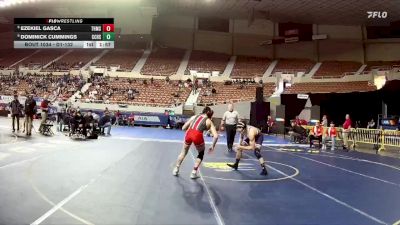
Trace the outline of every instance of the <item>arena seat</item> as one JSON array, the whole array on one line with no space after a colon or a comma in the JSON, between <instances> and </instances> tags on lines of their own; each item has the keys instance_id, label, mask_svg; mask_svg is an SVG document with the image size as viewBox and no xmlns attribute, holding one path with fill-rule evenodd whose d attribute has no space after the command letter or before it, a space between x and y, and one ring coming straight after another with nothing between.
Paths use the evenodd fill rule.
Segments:
<instances>
[{"instance_id":1,"label":"arena seat","mask_svg":"<svg viewBox=\"0 0 400 225\"><path fill-rule=\"evenodd\" d=\"M280 59L274 69L272 73L273 74L277 72L288 73L295 73L300 72L309 73L311 69L312 69L316 62L309 59Z\"/></svg>"},{"instance_id":2,"label":"arena seat","mask_svg":"<svg viewBox=\"0 0 400 225\"><path fill-rule=\"evenodd\" d=\"M67 77L61 76L56 76L48 75L44 76L32 75L14 76L0 76L0 95L7 95L12 96L16 91L20 96L25 96L32 93L37 97L50 96L50 98L62 97L63 98L68 98L81 88L83 84L82 80L78 77L68 76Z\"/></svg>"},{"instance_id":3,"label":"arena seat","mask_svg":"<svg viewBox=\"0 0 400 225\"><path fill-rule=\"evenodd\" d=\"M124 71L131 71L134 67L142 55L143 51L130 50L126 49L116 49L109 52L100 58L96 63L96 65L105 66L109 68L111 66L119 66L119 70Z\"/></svg>"},{"instance_id":4,"label":"arena seat","mask_svg":"<svg viewBox=\"0 0 400 225\"><path fill-rule=\"evenodd\" d=\"M144 66L141 71L141 74L145 75L160 76L168 76L176 74L184 55L185 50L181 49L171 48L159 48L151 53Z\"/></svg>"},{"instance_id":5,"label":"arena seat","mask_svg":"<svg viewBox=\"0 0 400 225\"><path fill-rule=\"evenodd\" d=\"M164 80L160 80L154 79L153 84L149 80L141 79L115 78L110 78L93 82L83 99L86 102L99 102L103 103L107 102L117 104L131 104L153 106L172 106L172 105L184 103L190 94L190 88L179 88L177 81L171 81L168 83ZM134 98L129 100L128 96L129 90L132 90ZM143 84L146 80L147 84Z\"/></svg>"},{"instance_id":6,"label":"arena seat","mask_svg":"<svg viewBox=\"0 0 400 225\"><path fill-rule=\"evenodd\" d=\"M379 70L390 70L394 68L395 67L400 67L400 61L370 61L365 64L367 64L367 68L366 66L365 71L370 71L374 69Z\"/></svg>"},{"instance_id":7,"label":"arena seat","mask_svg":"<svg viewBox=\"0 0 400 225\"><path fill-rule=\"evenodd\" d=\"M5 49L0 51L0 69L9 67L13 64L26 57L35 52L33 51L35 50L27 49Z\"/></svg>"},{"instance_id":8,"label":"arena seat","mask_svg":"<svg viewBox=\"0 0 400 225\"><path fill-rule=\"evenodd\" d=\"M227 85L221 82L215 82L209 87L203 87L199 96L198 103L202 105L224 104L229 102L250 101L254 100L256 95L256 88L259 84L244 84L235 83ZM275 84L271 83L265 83L264 86L264 96L267 96L271 94L275 88ZM213 88L217 91L214 95L212 92Z\"/></svg>"},{"instance_id":9,"label":"arena seat","mask_svg":"<svg viewBox=\"0 0 400 225\"><path fill-rule=\"evenodd\" d=\"M21 65L27 67L31 69L36 68L42 68L42 67L66 52L66 50L56 50L50 49L52 50L41 50L27 58L12 67L18 68Z\"/></svg>"},{"instance_id":10,"label":"arena seat","mask_svg":"<svg viewBox=\"0 0 400 225\"><path fill-rule=\"evenodd\" d=\"M58 65L62 67L68 67L71 69L79 69L84 66L91 60L101 53L101 50L95 49L85 49L81 50L74 50L70 53L66 55L56 62L56 66Z\"/></svg>"},{"instance_id":11,"label":"arena seat","mask_svg":"<svg viewBox=\"0 0 400 225\"><path fill-rule=\"evenodd\" d=\"M194 70L198 71L199 72L207 72L218 71L222 74L224 71L230 59L230 56L226 54L212 52L202 51L194 50L196 51L192 51L187 68L187 71Z\"/></svg>"},{"instance_id":12,"label":"arena seat","mask_svg":"<svg viewBox=\"0 0 400 225\"><path fill-rule=\"evenodd\" d=\"M232 71L231 78L247 78L262 77L265 72L269 66L271 62L270 59L266 58L257 57L243 56L237 56L236 61L234 67Z\"/></svg>"},{"instance_id":13,"label":"arena seat","mask_svg":"<svg viewBox=\"0 0 400 225\"><path fill-rule=\"evenodd\" d=\"M286 88L284 92L285 94L318 93L341 93L358 92L362 92L375 91L376 87L372 84L366 81L357 81L353 82L322 82L300 83L296 83L291 86Z\"/></svg>"},{"instance_id":14,"label":"arena seat","mask_svg":"<svg viewBox=\"0 0 400 225\"><path fill-rule=\"evenodd\" d=\"M355 73L359 70L362 65L360 62L350 61L324 61L313 77L314 78L338 78L342 77L346 75L350 75Z\"/></svg>"}]
</instances>

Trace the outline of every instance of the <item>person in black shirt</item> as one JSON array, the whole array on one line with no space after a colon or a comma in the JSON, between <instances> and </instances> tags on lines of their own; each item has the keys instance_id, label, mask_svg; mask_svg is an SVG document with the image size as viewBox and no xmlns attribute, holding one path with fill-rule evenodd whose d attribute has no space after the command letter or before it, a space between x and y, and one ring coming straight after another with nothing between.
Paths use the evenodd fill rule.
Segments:
<instances>
[{"instance_id":1,"label":"person in black shirt","mask_svg":"<svg viewBox=\"0 0 400 225\"><path fill-rule=\"evenodd\" d=\"M109 111L105 111L105 114L100 118L99 125L101 129L101 134L104 134L105 132L105 128L108 128L107 135L110 135L111 127L111 119Z\"/></svg>"},{"instance_id":2,"label":"person in black shirt","mask_svg":"<svg viewBox=\"0 0 400 225\"><path fill-rule=\"evenodd\" d=\"M290 133L290 137L291 141L296 142L300 142L301 138L306 136L306 131L302 126L298 125L293 121L291 124L292 126Z\"/></svg>"},{"instance_id":3,"label":"person in black shirt","mask_svg":"<svg viewBox=\"0 0 400 225\"><path fill-rule=\"evenodd\" d=\"M85 127L85 119L79 111L78 111L76 112L75 112L73 117L72 120L72 133L75 134L77 129L77 128L81 128L82 133L85 137L87 133Z\"/></svg>"},{"instance_id":4,"label":"person in black shirt","mask_svg":"<svg viewBox=\"0 0 400 225\"><path fill-rule=\"evenodd\" d=\"M22 108L22 104L20 103L18 99L18 95L14 95L14 99L10 104L10 108L12 119L12 127L13 131L11 132L15 132L15 118L17 122L17 131L19 131L19 120Z\"/></svg>"},{"instance_id":5,"label":"person in black shirt","mask_svg":"<svg viewBox=\"0 0 400 225\"><path fill-rule=\"evenodd\" d=\"M24 130L26 130L26 134L27 136L31 136L32 125L33 117L36 113L36 102L33 98L33 95L28 95L28 97L25 102L25 126Z\"/></svg>"}]
</instances>

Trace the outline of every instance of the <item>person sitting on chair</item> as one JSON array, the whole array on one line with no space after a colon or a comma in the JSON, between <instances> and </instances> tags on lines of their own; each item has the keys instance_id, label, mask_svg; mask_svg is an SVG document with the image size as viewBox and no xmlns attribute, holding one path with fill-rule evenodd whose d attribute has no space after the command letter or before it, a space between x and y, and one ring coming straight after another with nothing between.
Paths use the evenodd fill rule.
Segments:
<instances>
[{"instance_id":1,"label":"person sitting on chair","mask_svg":"<svg viewBox=\"0 0 400 225\"><path fill-rule=\"evenodd\" d=\"M101 134L105 134L105 128L108 128L107 135L110 135L111 127L111 119L109 111L106 111L104 115L103 116L100 120L99 125L101 129Z\"/></svg>"},{"instance_id":2,"label":"person sitting on chair","mask_svg":"<svg viewBox=\"0 0 400 225\"><path fill-rule=\"evenodd\" d=\"M337 131L335 127L333 121L332 123L331 121L330 126L326 131L326 135L323 139L323 143L322 150L326 150L326 142L327 140L331 140L332 144L331 146L331 150L334 151L335 147L335 140L337 135Z\"/></svg>"},{"instance_id":3,"label":"person sitting on chair","mask_svg":"<svg viewBox=\"0 0 400 225\"><path fill-rule=\"evenodd\" d=\"M302 126L298 125L297 125L295 121L292 121L291 123L292 127L290 133L290 137L291 141L295 142L299 142L300 143L302 139L302 137L306 137L306 131Z\"/></svg>"},{"instance_id":4,"label":"person sitting on chair","mask_svg":"<svg viewBox=\"0 0 400 225\"><path fill-rule=\"evenodd\" d=\"M318 121L311 131L310 136L309 134L310 148L311 148L313 144L313 140L318 140L319 142L319 147L321 147L322 137L323 131L323 127L321 126L319 121Z\"/></svg>"},{"instance_id":5,"label":"person sitting on chair","mask_svg":"<svg viewBox=\"0 0 400 225\"><path fill-rule=\"evenodd\" d=\"M75 134L78 128L79 129L80 129L83 135L86 137L85 120L84 118L79 111L77 112L75 112L73 117L72 120L72 134Z\"/></svg>"}]
</instances>

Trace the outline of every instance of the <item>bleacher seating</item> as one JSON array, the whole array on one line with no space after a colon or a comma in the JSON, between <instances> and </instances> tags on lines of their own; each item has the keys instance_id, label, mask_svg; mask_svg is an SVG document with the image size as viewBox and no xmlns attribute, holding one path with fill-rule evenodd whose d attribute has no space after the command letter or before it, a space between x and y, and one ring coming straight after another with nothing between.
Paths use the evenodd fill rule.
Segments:
<instances>
[{"instance_id":1,"label":"bleacher seating","mask_svg":"<svg viewBox=\"0 0 400 225\"><path fill-rule=\"evenodd\" d=\"M116 49L109 52L104 55L95 63L96 65L105 66L109 68L111 66L119 66L119 70L122 71L131 71L134 67L142 55L143 51L130 50L126 49Z\"/></svg>"},{"instance_id":2,"label":"bleacher seating","mask_svg":"<svg viewBox=\"0 0 400 225\"><path fill-rule=\"evenodd\" d=\"M366 81L357 81L353 82L322 82L302 83L298 83L294 84L290 87L287 87L284 92L286 94L290 94L313 93L341 93L356 92L360 92L375 91L376 87L372 84Z\"/></svg>"},{"instance_id":3,"label":"bleacher seating","mask_svg":"<svg viewBox=\"0 0 400 225\"><path fill-rule=\"evenodd\" d=\"M36 68L41 68L66 52L65 50L55 50L51 49L49 50L45 49L47 50L41 50L32 55L24 60L20 62L16 65L13 67L23 66L31 68L31 69Z\"/></svg>"},{"instance_id":4,"label":"bleacher seating","mask_svg":"<svg viewBox=\"0 0 400 225\"><path fill-rule=\"evenodd\" d=\"M242 56L238 56L235 63L234 67L232 71L231 78L247 78L262 77L265 72L269 66L271 62L270 59L266 58L256 57Z\"/></svg>"},{"instance_id":5,"label":"bleacher seating","mask_svg":"<svg viewBox=\"0 0 400 225\"><path fill-rule=\"evenodd\" d=\"M264 97L270 97L275 91L276 87L275 83L266 83L264 84L263 93Z\"/></svg>"},{"instance_id":6,"label":"bleacher seating","mask_svg":"<svg viewBox=\"0 0 400 225\"><path fill-rule=\"evenodd\" d=\"M370 71L374 69L381 70L390 70L394 68L392 67L400 67L400 61L369 61L368 63L367 61L367 66L364 71Z\"/></svg>"},{"instance_id":7,"label":"bleacher seating","mask_svg":"<svg viewBox=\"0 0 400 225\"><path fill-rule=\"evenodd\" d=\"M34 75L26 75L12 76L6 75L8 76L0 76L0 95L7 95L12 96L16 91L20 95L25 96L32 93L38 97L44 97L45 95L51 98L61 97L64 98L68 98L71 96L83 86L83 81L79 77L67 76L56 76L48 75L44 76Z\"/></svg>"},{"instance_id":8,"label":"bleacher seating","mask_svg":"<svg viewBox=\"0 0 400 225\"><path fill-rule=\"evenodd\" d=\"M280 59L274 69L272 74L273 74L277 72L287 73L291 73L304 72L305 74L309 73L311 69L312 69L316 62L309 59Z\"/></svg>"},{"instance_id":9,"label":"bleacher seating","mask_svg":"<svg viewBox=\"0 0 400 225\"><path fill-rule=\"evenodd\" d=\"M159 48L151 53L140 73L144 75L161 76L168 76L176 74L184 55L185 50L181 49L169 48Z\"/></svg>"},{"instance_id":10,"label":"bleacher seating","mask_svg":"<svg viewBox=\"0 0 400 225\"><path fill-rule=\"evenodd\" d=\"M204 105L221 104L230 102L249 101L254 100L256 95L256 88L260 84L245 84L235 83L227 85L223 83L219 82L214 82L211 87L206 87L202 88L198 101L199 104ZM265 83L264 86L264 96L268 96L273 93L275 86L273 83ZM212 92L213 88L217 91L214 95Z\"/></svg>"},{"instance_id":11,"label":"bleacher seating","mask_svg":"<svg viewBox=\"0 0 400 225\"><path fill-rule=\"evenodd\" d=\"M5 49L0 51L0 69L3 68L7 68L11 66L11 65L28 56L33 53L34 53L34 50L28 49Z\"/></svg>"},{"instance_id":12,"label":"bleacher seating","mask_svg":"<svg viewBox=\"0 0 400 225\"><path fill-rule=\"evenodd\" d=\"M187 69L187 71L194 70L198 71L199 72L207 72L218 71L222 74L224 71L230 59L230 56L226 54L220 53L201 51L200 51L194 50L196 51L192 51L189 61Z\"/></svg>"},{"instance_id":13,"label":"bleacher seating","mask_svg":"<svg viewBox=\"0 0 400 225\"><path fill-rule=\"evenodd\" d=\"M172 105L184 103L190 94L190 88L180 87L179 88L178 81L171 81L168 83L164 80L160 80L154 79L153 83L151 83L150 79L145 80L143 79L116 78L111 78L93 82L89 89L85 94L83 101L88 102L115 103L113 104L135 104L153 106L172 106ZM134 98L129 98L129 92L131 92ZM148 84L144 84L145 81Z\"/></svg>"},{"instance_id":14,"label":"bleacher seating","mask_svg":"<svg viewBox=\"0 0 400 225\"><path fill-rule=\"evenodd\" d=\"M102 50L94 49L84 49L80 50L74 50L66 55L64 56L55 63L57 68L57 66L64 67L62 68L68 67L71 69L79 69L84 66L88 63L94 58L100 54Z\"/></svg>"},{"instance_id":15,"label":"bleacher seating","mask_svg":"<svg viewBox=\"0 0 400 225\"><path fill-rule=\"evenodd\" d=\"M350 61L324 61L313 77L314 78L338 78L342 77L346 75L351 75L355 73L359 70L362 65L360 62Z\"/></svg>"}]
</instances>

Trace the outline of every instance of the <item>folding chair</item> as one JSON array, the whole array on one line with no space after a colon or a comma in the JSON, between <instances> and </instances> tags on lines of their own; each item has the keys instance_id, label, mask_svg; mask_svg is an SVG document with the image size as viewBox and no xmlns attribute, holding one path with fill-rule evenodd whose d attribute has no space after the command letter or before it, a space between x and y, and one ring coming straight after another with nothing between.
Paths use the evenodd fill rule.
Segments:
<instances>
[{"instance_id":1,"label":"folding chair","mask_svg":"<svg viewBox=\"0 0 400 225\"><path fill-rule=\"evenodd\" d=\"M40 132L42 135L49 136L53 136L54 134L52 130L53 125L53 121L51 120L46 120L46 122L45 123L41 125L41 129Z\"/></svg>"}]
</instances>

